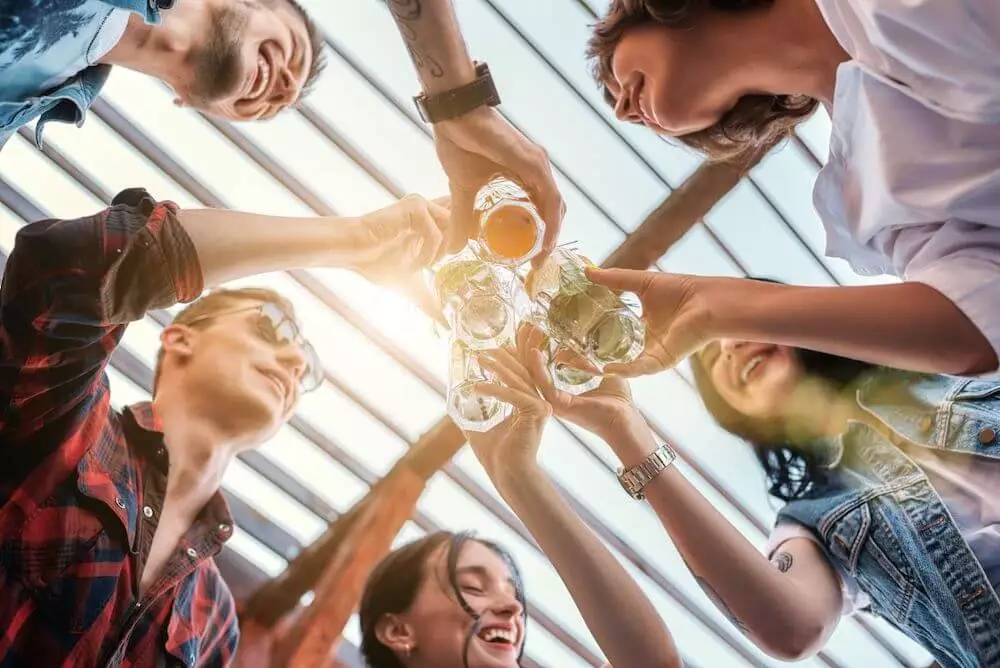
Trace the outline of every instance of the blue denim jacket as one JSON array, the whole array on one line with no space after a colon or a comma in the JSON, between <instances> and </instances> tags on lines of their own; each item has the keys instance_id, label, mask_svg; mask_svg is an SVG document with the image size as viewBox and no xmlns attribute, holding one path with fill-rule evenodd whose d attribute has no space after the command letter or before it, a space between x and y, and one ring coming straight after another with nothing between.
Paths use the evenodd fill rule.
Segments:
<instances>
[{"instance_id":1,"label":"blue denim jacket","mask_svg":"<svg viewBox=\"0 0 1000 668\"><path fill-rule=\"evenodd\" d=\"M875 420L854 422L831 446L830 478L820 482L803 498L788 503L779 513L779 521L795 521L809 528L819 539L829 559L854 577L871 599L871 611L884 618L930 651L944 668L1000 667L1000 600L941 499L917 465L905 453L906 447L925 447L967 452L1000 459L1000 383L893 372L882 374L857 394L861 407L889 429L879 429ZM876 390L889 386L899 389L890 400Z\"/></svg>"},{"instance_id":2,"label":"blue denim jacket","mask_svg":"<svg viewBox=\"0 0 1000 668\"><path fill-rule=\"evenodd\" d=\"M98 65L85 69L56 88L37 96L21 100L0 100L0 150L17 129L38 117L34 140L41 147L43 128L50 121L68 122L82 125L85 114L102 89L110 71L110 66ZM25 51L31 51L30 45L40 38L38 27L55 5L60 8L65 5L71 5L77 0L2 0L0 11L0 42L6 50L17 50L17 44L25 44ZM175 0L100 0L107 5L137 13L148 23L159 23L161 9L168 9Z\"/></svg>"}]
</instances>

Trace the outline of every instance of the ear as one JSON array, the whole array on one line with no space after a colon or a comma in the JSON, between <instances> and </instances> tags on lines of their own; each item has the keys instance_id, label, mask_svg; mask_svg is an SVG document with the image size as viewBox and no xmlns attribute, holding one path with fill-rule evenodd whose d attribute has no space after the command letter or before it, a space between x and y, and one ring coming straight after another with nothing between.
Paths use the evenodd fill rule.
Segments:
<instances>
[{"instance_id":1,"label":"ear","mask_svg":"<svg viewBox=\"0 0 1000 668\"><path fill-rule=\"evenodd\" d=\"M388 613L381 617L375 627L375 637L383 644L399 655L405 655L415 649L417 644L413 629L399 615Z\"/></svg>"},{"instance_id":2,"label":"ear","mask_svg":"<svg viewBox=\"0 0 1000 668\"><path fill-rule=\"evenodd\" d=\"M170 354L184 358L188 357L193 353L194 341L197 335L196 331L191 328L184 325L170 324L161 331L160 340L163 351Z\"/></svg>"}]
</instances>

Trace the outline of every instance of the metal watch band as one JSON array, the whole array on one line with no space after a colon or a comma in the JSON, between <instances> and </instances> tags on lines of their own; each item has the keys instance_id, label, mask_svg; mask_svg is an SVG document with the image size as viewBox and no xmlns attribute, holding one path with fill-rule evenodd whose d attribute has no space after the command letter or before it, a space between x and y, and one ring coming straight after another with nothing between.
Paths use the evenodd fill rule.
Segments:
<instances>
[{"instance_id":1,"label":"metal watch band","mask_svg":"<svg viewBox=\"0 0 1000 668\"><path fill-rule=\"evenodd\" d=\"M645 499L644 490L648 483L676 461L677 456L674 450L667 444L663 444L656 450L648 455L644 461L627 469L621 468L618 472L619 482L628 494L637 500Z\"/></svg>"},{"instance_id":2,"label":"metal watch band","mask_svg":"<svg viewBox=\"0 0 1000 668\"><path fill-rule=\"evenodd\" d=\"M420 116L425 122L436 123L457 118L468 113L481 106L498 106L501 101L487 64L483 63L476 63L476 79L463 86L431 96L423 93L414 98L414 102Z\"/></svg>"}]
</instances>

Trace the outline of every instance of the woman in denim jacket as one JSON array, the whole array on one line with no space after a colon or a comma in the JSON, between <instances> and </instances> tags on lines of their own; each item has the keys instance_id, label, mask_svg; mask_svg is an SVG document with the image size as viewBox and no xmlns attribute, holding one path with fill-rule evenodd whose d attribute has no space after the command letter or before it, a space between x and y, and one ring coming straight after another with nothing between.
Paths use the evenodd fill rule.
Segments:
<instances>
[{"instance_id":1,"label":"woman in denim jacket","mask_svg":"<svg viewBox=\"0 0 1000 668\"><path fill-rule=\"evenodd\" d=\"M1000 444L1000 383L887 370L852 360L774 345L722 340L708 345L691 359L695 378L708 409L724 428L750 442L763 466L771 495L784 501L765 557L673 465L661 465L645 477L641 494L654 509L698 583L739 629L765 652L785 660L801 659L821 649L843 615L862 608L878 614L928 650L944 668L1000 667ZM576 397L556 390L536 352L542 334L536 331L520 348L536 357L530 368L536 385L557 416L594 432L608 443L628 471L664 451L631 401L626 382L608 375L599 390Z\"/></svg>"},{"instance_id":2,"label":"woman in denim jacket","mask_svg":"<svg viewBox=\"0 0 1000 668\"><path fill-rule=\"evenodd\" d=\"M747 590L754 588L754 571L738 567L745 550L729 558L729 571L711 577L711 565L687 553L688 564L730 608L753 638L760 617L776 614L797 632L786 647L769 648L788 658L803 656L821 647L843 613L869 609L925 647L945 667L1000 666L1000 416L1000 383L886 370L852 360L787 347L723 339L709 345L691 359L696 383L708 410L724 428L750 442L764 470L770 494L784 501L766 551L771 561L787 580L780 585L805 600L788 607L780 591L763 596L741 616L721 591L734 585L719 579L742 580ZM678 544L686 530L674 510L664 505L660 514Z\"/></svg>"}]
</instances>

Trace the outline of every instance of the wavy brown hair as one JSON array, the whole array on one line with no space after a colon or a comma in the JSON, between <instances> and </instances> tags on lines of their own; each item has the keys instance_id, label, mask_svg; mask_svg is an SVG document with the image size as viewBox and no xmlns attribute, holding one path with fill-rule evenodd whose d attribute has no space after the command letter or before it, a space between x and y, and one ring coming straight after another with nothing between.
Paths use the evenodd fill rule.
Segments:
<instances>
[{"instance_id":1,"label":"wavy brown hair","mask_svg":"<svg viewBox=\"0 0 1000 668\"><path fill-rule=\"evenodd\" d=\"M681 142L703 154L712 161L746 165L762 155L793 133L795 127L815 111L819 101L805 95L772 95L756 94L743 96L716 124L706 129L677 137ZM690 28L703 13L710 11L743 12L765 9L772 5L774 0L613 0L608 12L595 26L587 47L587 56L592 62L592 73L602 87L605 100L614 107L615 99L607 84L613 79L612 60L616 48L628 30L642 25L655 24L678 29Z\"/></svg>"},{"instance_id":2,"label":"wavy brown hair","mask_svg":"<svg viewBox=\"0 0 1000 668\"><path fill-rule=\"evenodd\" d=\"M527 628L527 607L521 574L511 554L494 542L474 537L470 532L456 533L436 531L393 551L373 570L365 586L359 610L362 637L360 650L369 668L404 668L403 664L391 648L382 643L377 634L378 623L386 614L400 614L410 609L424 580L432 575L431 557L441 549L445 549L448 583L448 588L455 601L476 621L467 637L463 653L464 666L468 666L467 654L470 640L478 628L480 615L467 604L457 581L458 558L464 546L470 542L478 542L498 555L507 566L514 582L515 596L522 608L522 615L525 620L525 635ZM524 642L520 648L523 655Z\"/></svg>"}]
</instances>

